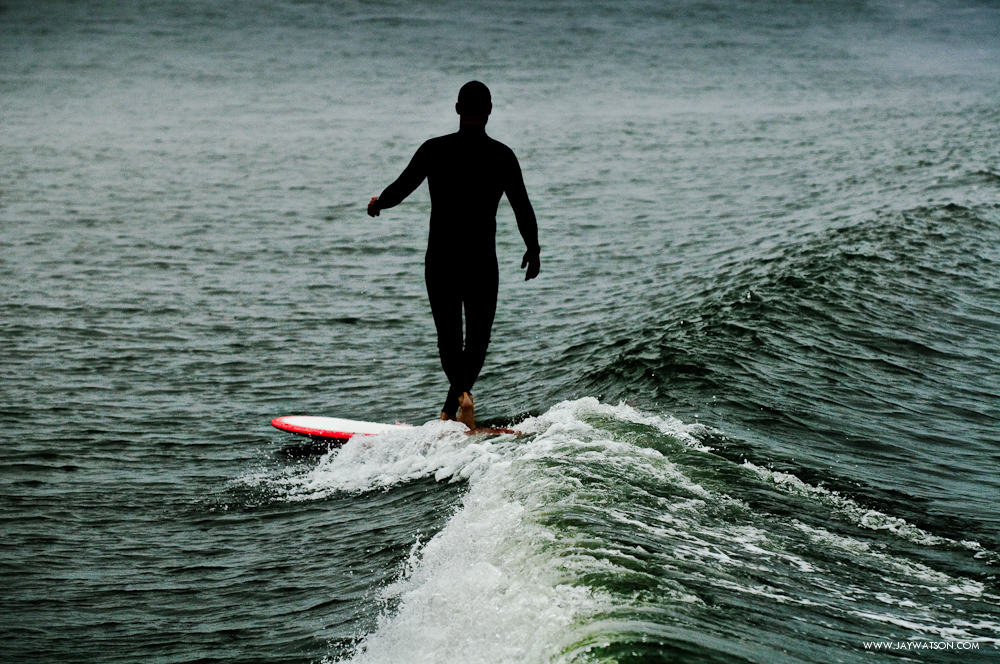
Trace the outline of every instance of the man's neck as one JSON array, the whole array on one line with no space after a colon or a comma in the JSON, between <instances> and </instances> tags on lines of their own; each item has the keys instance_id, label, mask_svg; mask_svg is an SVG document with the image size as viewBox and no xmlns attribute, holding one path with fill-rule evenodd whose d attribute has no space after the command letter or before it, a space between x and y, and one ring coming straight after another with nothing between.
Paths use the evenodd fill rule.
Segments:
<instances>
[{"instance_id":1,"label":"man's neck","mask_svg":"<svg viewBox=\"0 0 1000 664\"><path fill-rule=\"evenodd\" d=\"M485 133L485 128L488 120L488 116L460 116L460 122L459 131L463 133Z\"/></svg>"}]
</instances>

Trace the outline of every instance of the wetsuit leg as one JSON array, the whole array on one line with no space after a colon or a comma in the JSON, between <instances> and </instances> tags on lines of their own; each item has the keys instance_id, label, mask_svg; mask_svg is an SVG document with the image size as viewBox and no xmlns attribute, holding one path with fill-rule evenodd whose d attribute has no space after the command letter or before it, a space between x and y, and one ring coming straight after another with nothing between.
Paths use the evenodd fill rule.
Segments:
<instances>
[{"instance_id":1,"label":"wetsuit leg","mask_svg":"<svg viewBox=\"0 0 1000 664\"><path fill-rule=\"evenodd\" d=\"M471 391L484 363L496 309L498 285L498 273L496 261L487 258L474 267L461 269L443 262L434 262L429 255L424 272L427 288L438 337L438 346L443 369L449 381L449 391L442 411L454 418L458 409L458 397L464 392ZM465 335L463 340L463 308L465 316Z\"/></svg>"},{"instance_id":2,"label":"wetsuit leg","mask_svg":"<svg viewBox=\"0 0 1000 664\"><path fill-rule=\"evenodd\" d=\"M496 262L483 261L487 264L476 270L476 274L465 282L469 287L463 298L465 313L465 339L463 359L463 375L458 394L471 390L483 366L491 336L491 331L495 316L498 290L498 276Z\"/></svg>"},{"instance_id":3,"label":"wetsuit leg","mask_svg":"<svg viewBox=\"0 0 1000 664\"><path fill-rule=\"evenodd\" d=\"M441 269L428 259L425 268L425 280L432 313L437 333L438 346L442 367L449 381L450 388L442 411L452 418L457 414L459 393L455 392L456 386L463 382L462 300L457 285L457 275Z\"/></svg>"}]
</instances>

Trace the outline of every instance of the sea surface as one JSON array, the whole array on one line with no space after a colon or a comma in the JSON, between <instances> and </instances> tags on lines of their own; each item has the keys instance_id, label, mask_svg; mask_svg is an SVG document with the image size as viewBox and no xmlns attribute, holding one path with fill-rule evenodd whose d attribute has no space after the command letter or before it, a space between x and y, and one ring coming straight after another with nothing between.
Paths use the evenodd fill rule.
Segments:
<instances>
[{"instance_id":1,"label":"sea surface","mask_svg":"<svg viewBox=\"0 0 1000 664\"><path fill-rule=\"evenodd\" d=\"M534 2L231 0L3 0L0 20L0 662L763 663L1000 662L1000 4L975 0ZM519 267L524 247L506 202L498 213L501 301L487 363L475 391L481 422L517 427L521 435L466 435L459 424L434 421L446 391L422 278L429 200L425 187L375 220L365 216L365 202L395 178L424 139L456 130L455 95L470 78L487 82L495 100L488 132L517 152L539 221L543 272L528 283ZM331 448L269 427L272 417L297 413L420 425Z\"/></svg>"}]
</instances>

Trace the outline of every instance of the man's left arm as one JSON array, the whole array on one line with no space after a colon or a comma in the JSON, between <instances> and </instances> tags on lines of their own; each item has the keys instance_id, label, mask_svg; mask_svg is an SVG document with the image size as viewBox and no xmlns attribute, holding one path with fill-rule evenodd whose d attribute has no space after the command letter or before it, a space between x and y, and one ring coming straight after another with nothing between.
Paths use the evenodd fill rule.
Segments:
<instances>
[{"instance_id":1,"label":"man's left arm","mask_svg":"<svg viewBox=\"0 0 1000 664\"><path fill-rule=\"evenodd\" d=\"M515 156L511 152L509 171L506 178L505 193L514 212L519 231L525 243L527 249L522 260L521 269L526 268L525 280L534 279L540 272L540 248L538 240L537 220L526 191L520 167Z\"/></svg>"}]
</instances>

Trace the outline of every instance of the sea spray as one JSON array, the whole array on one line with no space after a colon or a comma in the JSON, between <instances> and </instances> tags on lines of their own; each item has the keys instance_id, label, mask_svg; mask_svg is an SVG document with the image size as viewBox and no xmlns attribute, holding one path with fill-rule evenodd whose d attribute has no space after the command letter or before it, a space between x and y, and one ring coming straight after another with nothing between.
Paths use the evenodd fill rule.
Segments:
<instances>
[{"instance_id":1,"label":"sea spray","mask_svg":"<svg viewBox=\"0 0 1000 664\"><path fill-rule=\"evenodd\" d=\"M410 555L398 579L380 591L385 608L375 629L362 638L349 662L490 662L617 661L630 653L654 658L684 651L684 642L703 654L744 628L723 617L735 613L752 629L773 631L773 643L745 644L736 649L746 658L790 661L861 646L846 640L833 645L811 631L793 645L782 635L791 616L811 624L839 624L875 637L904 632L908 638L959 638L991 645L1000 643L1000 627L987 611L997 592L988 582L930 566L899 550L894 541L922 547L940 546L942 539L891 516L893 527L872 532L870 519L858 519L851 500L809 485L790 474L777 477L757 467L726 461L698 442L705 428L588 398L558 404L544 414L519 424L523 436L474 439L448 425L427 425L422 432L407 432L383 450L379 439L366 442L381 461L366 463L363 449L351 450L338 469L351 471L336 479L334 452L289 497L323 496L327 490L381 489L422 476L445 481L468 480L467 491L444 528ZM932 597L947 593L963 614L943 613Z\"/></svg>"}]
</instances>

